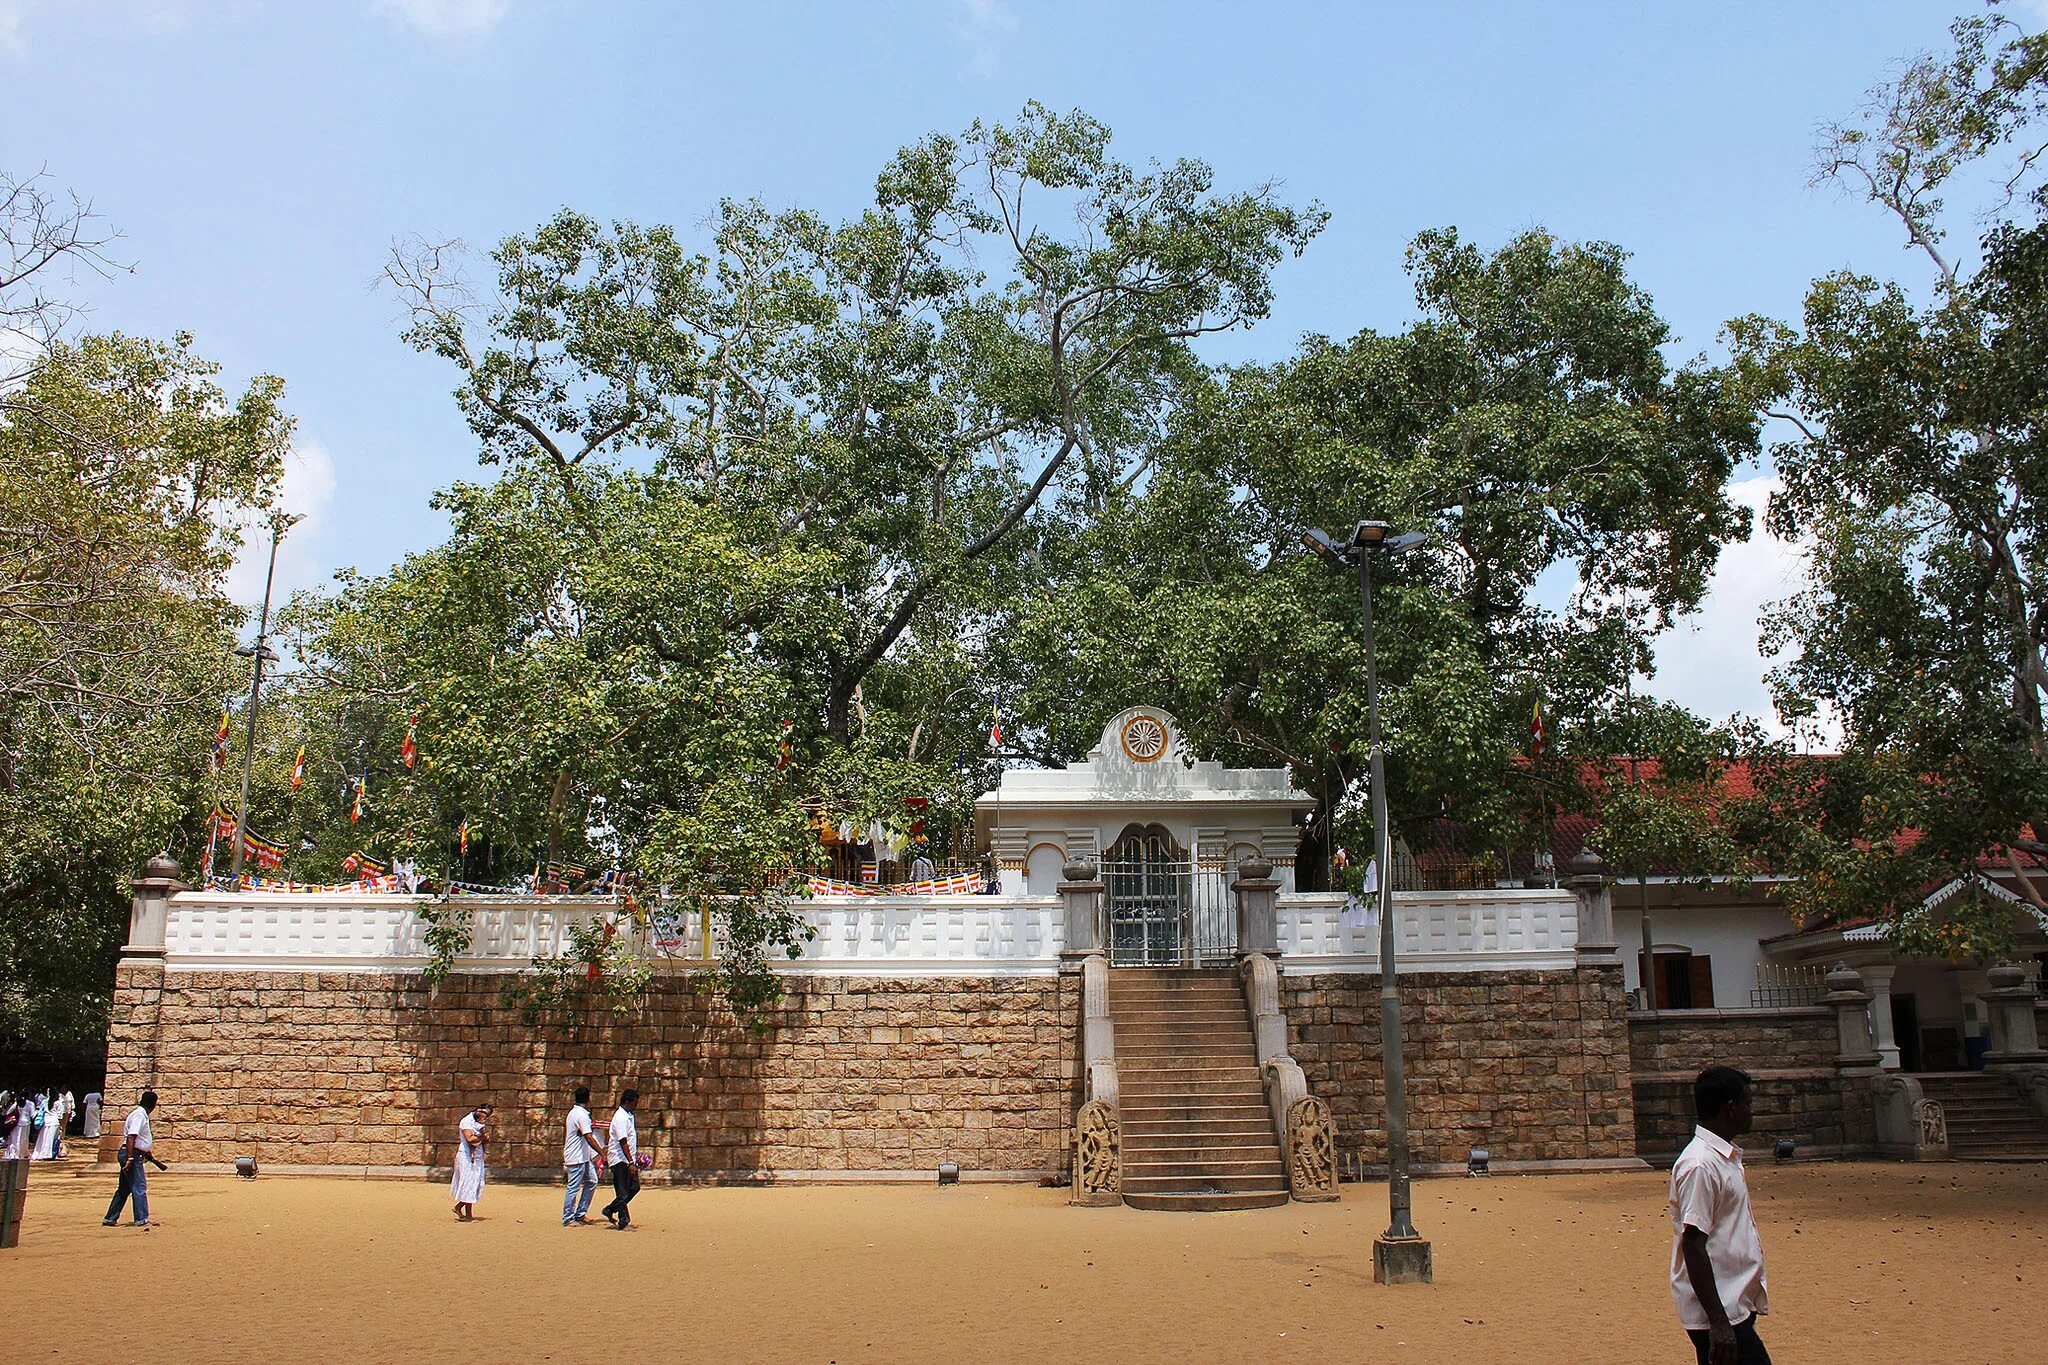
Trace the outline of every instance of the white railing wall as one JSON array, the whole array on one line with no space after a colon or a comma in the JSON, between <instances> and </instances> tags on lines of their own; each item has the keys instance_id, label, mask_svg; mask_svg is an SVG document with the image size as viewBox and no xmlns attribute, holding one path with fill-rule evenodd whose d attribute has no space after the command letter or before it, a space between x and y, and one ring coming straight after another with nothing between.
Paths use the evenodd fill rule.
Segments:
<instances>
[{"instance_id":1,"label":"white railing wall","mask_svg":"<svg viewBox=\"0 0 2048 1365\"><path fill-rule=\"evenodd\" d=\"M776 964L784 972L903 976L1042 975L1058 971L1065 920L1057 898L980 895L925 897L815 897L802 910L817 931L798 958ZM193 891L172 896L166 914L165 963L171 970L285 970L416 971L428 960L423 923L414 908L430 900L408 895L230 893ZM1569 893L1539 889L1397 893L1395 910L1402 968L1421 972L1570 968L1576 939L1576 902ZM568 924L622 912L618 901L595 897L475 897L446 903L474 915L471 942L455 964L464 971L514 971L566 948ZM1377 927L1346 923L1342 896L1305 893L1281 896L1276 912L1281 971L1290 975L1377 971ZM648 948L678 970L705 960L700 923L687 915L648 936Z\"/></svg>"}]
</instances>

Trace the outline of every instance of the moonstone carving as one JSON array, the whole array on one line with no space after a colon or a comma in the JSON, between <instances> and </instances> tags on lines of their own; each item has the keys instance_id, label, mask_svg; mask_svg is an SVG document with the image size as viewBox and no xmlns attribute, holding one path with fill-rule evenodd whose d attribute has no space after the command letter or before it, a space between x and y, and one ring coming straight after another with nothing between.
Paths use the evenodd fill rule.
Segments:
<instances>
[{"instance_id":1,"label":"moonstone carving","mask_svg":"<svg viewBox=\"0 0 2048 1365\"><path fill-rule=\"evenodd\" d=\"M1121 1140L1119 1116L1115 1108L1102 1100L1093 1100L1082 1106L1076 1119L1076 1159L1075 1180L1077 1195L1085 1202L1115 1202L1121 1200Z\"/></svg>"},{"instance_id":2,"label":"moonstone carving","mask_svg":"<svg viewBox=\"0 0 2048 1365\"><path fill-rule=\"evenodd\" d=\"M1308 1095L1295 1100L1288 1110L1287 1123L1290 1189L1294 1198L1300 1200L1327 1200L1338 1198L1334 1122L1329 1105L1319 1097Z\"/></svg>"}]
</instances>

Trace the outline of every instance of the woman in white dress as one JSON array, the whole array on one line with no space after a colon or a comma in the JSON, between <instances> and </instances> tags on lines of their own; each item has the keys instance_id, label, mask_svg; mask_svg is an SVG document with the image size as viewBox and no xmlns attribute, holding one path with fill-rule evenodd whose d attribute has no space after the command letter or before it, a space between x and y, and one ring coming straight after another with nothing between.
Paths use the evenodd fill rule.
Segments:
<instances>
[{"instance_id":1,"label":"woman in white dress","mask_svg":"<svg viewBox=\"0 0 2048 1365\"><path fill-rule=\"evenodd\" d=\"M14 1125L7 1130L4 1146L0 1146L0 1159L13 1160L25 1159L29 1155L33 1124L33 1097L25 1095L9 1099L3 1120Z\"/></svg>"},{"instance_id":2,"label":"woman in white dress","mask_svg":"<svg viewBox=\"0 0 2048 1365\"><path fill-rule=\"evenodd\" d=\"M451 1187L455 1215L458 1221L470 1221L485 1182L488 1123L494 1109L487 1103L477 1106L459 1122L458 1144Z\"/></svg>"},{"instance_id":3,"label":"woman in white dress","mask_svg":"<svg viewBox=\"0 0 2048 1365\"><path fill-rule=\"evenodd\" d=\"M82 1136L89 1140L97 1140L101 1134L101 1114L102 1098L100 1092L93 1091L87 1093L82 1102Z\"/></svg>"},{"instance_id":4,"label":"woman in white dress","mask_svg":"<svg viewBox=\"0 0 2048 1365\"><path fill-rule=\"evenodd\" d=\"M61 1132L63 1121L60 1112L60 1101L53 1101L47 1097L39 1099L38 1110L43 1123L36 1135L34 1148L30 1159L36 1161L47 1161L55 1158L57 1138Z\"/></svg>"}]
</instances>

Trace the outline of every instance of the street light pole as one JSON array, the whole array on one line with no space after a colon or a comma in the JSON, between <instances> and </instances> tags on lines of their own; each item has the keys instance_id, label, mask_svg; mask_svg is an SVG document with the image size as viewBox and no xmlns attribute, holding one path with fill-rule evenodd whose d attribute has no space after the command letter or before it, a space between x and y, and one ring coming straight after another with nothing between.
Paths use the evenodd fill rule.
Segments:
<instances>
[{"instance_id":1,"label":"street light pole","mask_svg":"<svg viewBox=\"0 0 2048 1365\"><path fill-rule=\"evenodd\" d=\"M237 825L231 853L231 871L235 889L241 890L247 832L248 793L253 763L253 751L258 709L265 662L276 658L267 645L267 629L278 547L284 532L304 518L275 511L270 519L272 536L258 631L254 645L235 652L249 654L253 658L252 681L246 728L245 751L237 810Z\"/></svg>"},{"instance_id":2,"label":"street light pole","mask_svg":"<svg viewBox=\"0 0 2048 1365\"><path fill-rule=\"evenodd\" d=\"M1413 1227L1407 1122L1404 1046L1392 895L1393 840L1386 798L1384 760L1379 721L1371 563L1376 554L1396 554L1421 544L1424 538L1420 532L1396 534L1384 522L1358 522L1348 542L1340 544L1320 530L1306 533L1302 539L1331 564L1357 570L1362 609L1367 682L1370 799L1374 828L1379 923L1380 1017L1386 1116L1390 1221L1387 1230L1374 1241L1374 1279L1385 1284L1433 1282L1433 1248Z\"/></svg>"}]
</instances>

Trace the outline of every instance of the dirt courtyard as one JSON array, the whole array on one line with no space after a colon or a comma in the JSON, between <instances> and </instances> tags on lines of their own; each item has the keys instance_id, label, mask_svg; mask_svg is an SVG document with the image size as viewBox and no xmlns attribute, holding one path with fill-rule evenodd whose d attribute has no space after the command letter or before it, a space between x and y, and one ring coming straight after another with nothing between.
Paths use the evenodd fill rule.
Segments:
<instances>
[{"instance_id":1,"label":"dirt courtyard","mask_svg":"<svg viewBox=\"0 0 2048 1365\"><path fill-rule=\"evenodd\" d=\"M1370 1236L1386 1222L1384 1185L1345 1186L1342 1203L1209 1215L1067 1208L1064 1191L1008 1186L647 1189L633 1205L639 1232L561 1228L559 1188L488 1186L473 1225L455 1224L442 1186L326 1179L153 1175L150 1202L165 1226L149 1231L99 1226L112 1181L68 1162L34 1169L21 1249L0 1254L0 1318L41 1342L91 1341L97 1357L158 1362L450 1360L895 1362L1117 1361L1690 1361L1663 1284L1669 1241L1661 1173L1436 1180L1416 1184L1416 1223L1435 1242L1436 1284L1390 1290L1370 1282ZM1773 1311L1762 1334L1782 1365L1856 1360L2039 1362L2048 1351L2048 1166L1839 1164L1753 1165L1752 1190L1770 1267Z\"/></svg>"}]
</instances>

